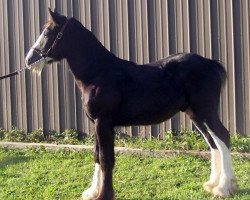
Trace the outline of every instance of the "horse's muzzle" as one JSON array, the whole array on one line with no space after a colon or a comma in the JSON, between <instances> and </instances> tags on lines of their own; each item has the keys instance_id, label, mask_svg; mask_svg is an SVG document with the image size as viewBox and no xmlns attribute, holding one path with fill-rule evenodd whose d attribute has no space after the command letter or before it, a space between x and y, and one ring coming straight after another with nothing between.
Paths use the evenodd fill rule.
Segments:
<instances>
[{"instance_id":1,"label":"horse's muzzle","mask_svg":"<svg viewBox=\"0 0 250 200\"><path fill-rule=\"evenodd\" d=\"M28 52L28 53L25 59L25 62L26 66L30 66L38 64L39 62L40 61L45 58L42 57L42 56L32 49Z\"/></svg>"}]
</instances>

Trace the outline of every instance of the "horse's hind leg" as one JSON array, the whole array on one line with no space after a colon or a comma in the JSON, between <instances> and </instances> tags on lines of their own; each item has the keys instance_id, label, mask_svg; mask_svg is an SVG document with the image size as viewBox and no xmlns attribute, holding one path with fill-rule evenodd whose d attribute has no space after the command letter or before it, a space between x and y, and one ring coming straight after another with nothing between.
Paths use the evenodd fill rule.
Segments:
<instances>
[{"instance_id":1,"label":"horse's hind leg","mask_svg":"<svg viewBox=\"0 0 250 200\"><path fill-rule=\"evenodd\" d=\"M234 175L232 164L232 161L229 149L230 145L230 135L227 129L224 127L216 113L215 115L208 118L207 119L205 125L206 126L218 149L220 154L221 169L220 180L218 185L214 188L213 189L213 194L217 196L227 197L228 196L233 195L235 194L237 190L237 186L236 179Z\"/></svg>"},{"instance_id":2,"label":"horse's hind leg","mask_svg":"<svg viewBox=\"0 0 250 200\"><path fill-rule=\"evenodd\" d=\"M189 109L186 112L186 114L188 114L194 123L197 128L201 133L208 144L210 148L211 152L211 170L210 179L202 185L206 192L212 192L213 188L217 186L219 184L221 168L220 155L220 154L215 143L213 139L209 133L203 121L197 116Z\"/></svg>"},{"instance_id":3,"label":"horse's hind leg","mask_svg":"<svg viewBox=\"0 0 250 200\"><path fill-rule=\"evenodd\" d=\"M203 134L210 147L211 151L211 173L210 180L204 184L204 189L209 192L212 192L215 196L219 196L224 197L235 194L237 189L236 179L233 172L232 163L231 157L229 149L230 144L230 135L226 128L223 125L220 120L216 111L212 112L204 112L204 109L202 114L196 110L195 114L191 111L187 112L198 128Z\"/></svg>"}]
</instances>

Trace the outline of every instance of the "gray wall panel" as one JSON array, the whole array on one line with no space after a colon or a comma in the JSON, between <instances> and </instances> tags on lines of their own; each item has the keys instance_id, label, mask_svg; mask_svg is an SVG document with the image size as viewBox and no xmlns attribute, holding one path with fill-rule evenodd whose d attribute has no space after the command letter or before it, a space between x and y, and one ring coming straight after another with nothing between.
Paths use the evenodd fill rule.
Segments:
<instances>
[{"instance_id":1,"label":"gray wall panel","mask_svg":"<svg viewBox=\"0 0 250 200\"><path fill-rule=\"evenodd\" d=\"M249 89L250 71L250 41L249 37L250 15L250 4L248 0L235 1L231 0L122 0L25 0L21 1L9 0L0 0L0 76L21 68L24 64L24 57L27 52L39 35L48 16L47 7L57 7L57 11L69 17L73 16L81 21L88 29L92 31L105 46L119 57L142 64L157 60L176 52L194 52L210 58L219 60L224 64L228 74L228 80L222 92L219 112L224 125L233 133L237 132L244 135L250 135L250 93ZM13 126L30 131L43 127L46 133L50 130L62 131L68 128L74 128L85 133L93 132L93 125L82 110L81 95L76 86L72 75L65 61L46 67L41 76L33 74L28 70L20 75L0 82L0 127L9 129ZM152 126L120 127L118 131L134 136L164 138L164 132L169 130L192 129L192 122L184 113L178 113L171 120Z\"/></svg>"}]
</instances>

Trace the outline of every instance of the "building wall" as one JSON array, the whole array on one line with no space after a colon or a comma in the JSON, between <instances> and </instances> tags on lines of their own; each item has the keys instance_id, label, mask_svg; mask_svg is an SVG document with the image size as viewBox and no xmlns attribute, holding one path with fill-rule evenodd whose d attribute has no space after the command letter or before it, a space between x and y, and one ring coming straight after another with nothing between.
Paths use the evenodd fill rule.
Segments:
<instances>
[{"instance_id":1,"label":"building wall","mask_svg":"<svg viewBox=\"0 0 250 200\"><path fill-rule=\"evenodd\" d=\"M42 28L48 17L47 7L56 8L58 12L69 17L74 17L81 21L87 28L91 30L104 45L108 49L119 57L140 63L146 63L157 60L177 52L194 52L209 58L220 60L224 65L228 74L228 80L221 94L220 115L224 125L233 133L237 132L243 135L250 135L249 129L250 123L250 93L249 89L250 67L249 39L250 11L250 0L119 0L17 0L0 0L0 75L6 74L24 66L25 55L41 32ZM43 127L45 131L53 130L62 131L67 128L73 128L86 133L93 132L93 126L87 118L82 109L81 96L75 84L74 79L65 61L46 67L40 78L27 70L16 77L0 81L0 127L9 129L13 126L30 131ZM163 137L165 132L170 129L176 130L192 128L192 123L184 113L179 113L171 119L159 125L121 128L120 131L132 135L146 137Z\"/></svg>"}]
</instances>

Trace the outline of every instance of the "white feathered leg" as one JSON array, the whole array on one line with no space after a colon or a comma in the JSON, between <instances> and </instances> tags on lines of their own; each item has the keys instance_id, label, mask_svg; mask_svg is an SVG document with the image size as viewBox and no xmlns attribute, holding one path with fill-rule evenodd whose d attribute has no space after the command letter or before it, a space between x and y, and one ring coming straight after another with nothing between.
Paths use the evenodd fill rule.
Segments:
<instances>
[{"instance_id":1,"label":"white feathered leg","mask_svg":"<svg viewBox=\"0 0 250 200\"><path fill-rule=\"evenodd\" d=\"M237 189L237 184L236 179L233 172L232 161L229 149L228 148L225 144L225 143L220 140L212 131L208 129L210 131L209 132L213 138L218 149L220 154L221 170L219 184L215 187L214 187L212 191L215 196L225 197L236 194Z\"/></svg>"},{"instance_id":2,"label":"white feathered leg","mask_svg":"<svg viewBox=\"0 0 250 200\"><path fill-rule=\"evenodd\" d=\"M219 184L221 168L220 155L219 150L211 148L211 172L209 181L208 181L203 185L204 189L208 192L212 192L213 188L217 186Z\"/></svg>"},{"instance_id":3,"label":"white feathered leg","mask_svg":"<svg viewBox=\"0 0 250 200\"><path fill-rule=\"evenodd\" d=\"M97 198L100 192L100 190L102 182L102 173L101 169L100 164L96 163L95 165L95 169L92 182L91 187L86 190L82 193L82 199L85 200L93 200Z\"/></svg>"},{"instance_id":4,"label":"white feathered leg","mask_svg":"<svg viewBox=\"0 0 250 200\"><path fill-rule=\"evenodd\" d=\"M205 182L203 185L204 190L208 192L212 192L213 188L217 186L219 183L221 167L220 159L220 155L219 150L215 149L213 149L204 132L195 124L197 129L198 129L203 136L205 140L209 146L211 151L211 172L209 181ZM205 126L207 125L205 124L204 124Z\"/></svg>"}]
</instances>

